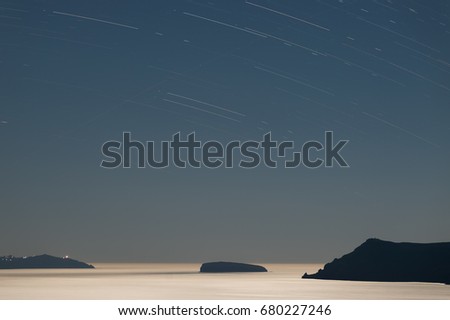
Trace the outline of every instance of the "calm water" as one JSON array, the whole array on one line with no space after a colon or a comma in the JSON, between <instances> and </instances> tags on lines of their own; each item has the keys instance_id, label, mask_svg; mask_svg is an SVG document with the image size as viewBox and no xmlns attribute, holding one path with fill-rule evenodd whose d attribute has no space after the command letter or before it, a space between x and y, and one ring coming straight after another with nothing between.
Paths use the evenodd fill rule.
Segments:
<instances>
[{"instance_id":1,"label":"calm water","mask_svg":"<svg viewBox=\"0 0 450 320\"><path fill-rule=\"evenodd\" d=\"M267 273L241 274L198 274L199 264L98 264L96 269L48 270L0 270L0 299L450 299L450 285L416 283L376 283L364 282L304 280L299 277L304 273L316 271L322 265L302 264L263 264L271 271Z\"/></svg>"}]
</instances>

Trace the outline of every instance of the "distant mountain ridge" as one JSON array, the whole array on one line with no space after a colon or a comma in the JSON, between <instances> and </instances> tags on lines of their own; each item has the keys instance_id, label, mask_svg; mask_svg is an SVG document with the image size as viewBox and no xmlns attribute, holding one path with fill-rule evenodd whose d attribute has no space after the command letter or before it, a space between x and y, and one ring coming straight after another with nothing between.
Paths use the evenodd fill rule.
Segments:
<instances>
[{"instance_id":1,"label":"distant mountain ridge","mask_svg":"<svg viewBox=\"0 0 450 320\"><path fill-rule=\"evenodd\" d=\"M373 281L398 282L420 282L443 283L450 284L450 242L421 244L423 243L397 243L375 239L368 239L352 252L345 255L328 263L316 273L309 275L305 273L302 278L338 280Z\"/></svg>"},{"instance_id":2,"label":"distant mountain ridge","mask_svg":"<svg viewBox=\"0 0 450 320\"><path fill-rule=\"evenodd\" d=\"M26 257L20 257L6 256L0 257L0 269L16 269L49 268L94 268L94 266L86 263L65 257L56 257L46 254L34 256Z\"/></svg>"}]
</instances>

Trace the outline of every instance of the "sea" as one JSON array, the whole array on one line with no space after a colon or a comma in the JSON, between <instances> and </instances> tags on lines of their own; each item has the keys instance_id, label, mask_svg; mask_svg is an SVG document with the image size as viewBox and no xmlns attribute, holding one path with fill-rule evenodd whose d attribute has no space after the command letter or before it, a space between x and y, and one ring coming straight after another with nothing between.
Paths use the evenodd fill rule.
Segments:
<instances>
[{"instance_id":1,"label":"sea","mask_svg":"<svg viewBox=\"0 0 450 320\"><path fill-rule=\"evenodd\" d=\"M179 299L226 300L253 299L257 300L288 299L368 299L373 300L384 299L408 299L433 300L450 299L450 285L423 283L394 283L300 279L304 272L312 273L324 266L320 264L262 264L270 271L266 273L229 273L215 274L199 273L200 264L160 263L94 263L96 269L46 269L0 270L0 299L4 300L17 299L21 300L48 299L79 300L77 299L116 300L144 300L148 299L171 300Z\"/></svg>"}]
</instances>

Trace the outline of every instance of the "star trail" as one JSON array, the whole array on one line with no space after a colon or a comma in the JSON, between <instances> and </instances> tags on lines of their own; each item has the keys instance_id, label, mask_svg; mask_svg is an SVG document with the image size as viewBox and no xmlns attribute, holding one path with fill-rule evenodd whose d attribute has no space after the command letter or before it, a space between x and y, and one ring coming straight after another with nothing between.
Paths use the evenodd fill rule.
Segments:
<instances>
[{"instance_id":1,"label":"star trail","mask_svg":"<svg viewBox=\"0 0 450 320\"><path fill-rule=\"evenodd\" d=\"M216 0L126 1L16 1L0 1L0 146L1 214L0 252L25 255L45 247L57 252L73 243L73 256L112 258L104 246L116 246L132 260L144 254L147 261L173 261L177 255L193 260L222 251L224 257L266 258L272 261L295 261L301 254L305 261L320 261L371 236L402 241L447 241L449 227L450 135L450 4L444 0L390 0L220 1ZM345 150L351 168L341 169L330 168L185 169L107 170L99 167L103 142L122 138L122 132L131 132L136 139L158 141L179 132L184 135L194 132L201 141L256 140L269 131L274 140L308 141L321 139L326 131L332 131L337 139L350 140ZM267 257L262 247L287 248ZM225 245L229 232L233 233L235 253Z\"/></svg>"}]
</instances>

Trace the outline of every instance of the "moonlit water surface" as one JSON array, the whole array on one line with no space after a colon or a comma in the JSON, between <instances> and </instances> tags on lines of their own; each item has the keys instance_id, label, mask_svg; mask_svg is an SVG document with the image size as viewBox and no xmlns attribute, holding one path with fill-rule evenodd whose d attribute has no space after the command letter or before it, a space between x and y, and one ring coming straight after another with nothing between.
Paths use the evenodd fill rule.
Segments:
<instances>
[{"instance_id":1,"label":"moonlit water surface","mask_svg":"<svg viewBox=\"0 0 450 320\"><path fill-rule=\"evenodd\" d=\"M316 280L300 278L304 272L316 272L323 265L305 264L263 264L270 272L262 273L201 274L198 271L201 264L128 264L97 263L95 269L56 269L0 270L0 299L450 299L450 285L419 283L388 283Z\"/></svg>"}]
</instances>

